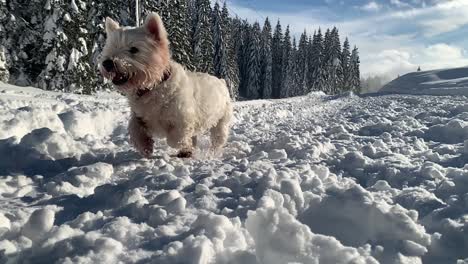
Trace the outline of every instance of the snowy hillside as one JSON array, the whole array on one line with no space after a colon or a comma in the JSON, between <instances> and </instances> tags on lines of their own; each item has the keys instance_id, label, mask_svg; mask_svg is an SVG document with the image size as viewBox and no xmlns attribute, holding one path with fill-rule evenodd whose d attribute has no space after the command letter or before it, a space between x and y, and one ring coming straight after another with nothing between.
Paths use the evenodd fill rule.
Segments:
<instances>
[{"instance_id":1,"label":"snowy hillside","mask_svg":"<svg viewBox=\"0 0 468 264\"><path fill-rule=\"evenodd\" d=\"M383 87L379 92L392 93L419 94L434 95L468 95L468 67L464 67L462 68L458 68L409 73L394 80Z\"/></svg>"},{"instance_id":2,"label":"snowy hillside","mask_svg":"<svg viewBox=\"0 0 468 264\"><path fill-rule=\"evenodd\" d=\"M442 97L393 95L361 98L352 95L333 97L318 93L292 99L235 103L235 122L225 153L220 157L212 157L207 151L207 139L203 140L195 159L183 160L170 156L176 152L161 142L156 143L156 153L152 159L141 159L129 145L126 128L129 111L124 98L111 94L84 96L46 92L34 89L1 85L0 94L0 263L269 263L468 263L468 135L468 104L465 97Z\"/></svg>"}]
</instances>

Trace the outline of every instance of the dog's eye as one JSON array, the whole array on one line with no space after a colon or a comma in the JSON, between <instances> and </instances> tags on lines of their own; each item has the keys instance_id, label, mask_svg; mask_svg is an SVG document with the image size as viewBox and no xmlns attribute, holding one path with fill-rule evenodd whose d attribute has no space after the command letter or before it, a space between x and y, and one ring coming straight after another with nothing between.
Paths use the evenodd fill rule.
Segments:
<instances>
[{"instance_id":1,"label":"dog's eye","mask_svg":"<svg viewBox=\"0 0 468 264\"><path fill-rule=\"evenodd\" d=\"M134 47L131 47L129 51L130 53L134 54L138 53L139 49L138 51L138 48Z\"/></svg>"}]
</instances>

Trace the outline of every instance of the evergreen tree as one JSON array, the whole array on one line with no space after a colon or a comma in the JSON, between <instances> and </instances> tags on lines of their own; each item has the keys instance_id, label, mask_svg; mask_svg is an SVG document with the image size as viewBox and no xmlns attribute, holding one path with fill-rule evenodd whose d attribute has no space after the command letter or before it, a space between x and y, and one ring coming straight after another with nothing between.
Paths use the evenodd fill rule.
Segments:
<instances>
[{"instance_id":1,"label":"evergreen tree","mask_svg":"<svg viewBox=\"0 0 468 264\"><path fill-rule=\"evenodd\" d=\"M267 17L264 23L261 39L261 50L260 63L261 67L260 76L260 94L261 98L271 98L272 96L272 46L271 48L272 42L272 29L268 17Z\"/></svg>"},{"instance_id":2,"label":"evergreen tree","mask_svg":"<svg viewBox=\"0 0 468 264\"><path fill-rule=\"evenodd\" d=\"M3 82L8 82L9 78L9 73L8 69L6 56L4 47L2 46L0 46L0 81Z\"/></svg>"},{"instance_id":3,"label":"evergreen tree","mask_svg":"<svg viewBox=\"0 0 468 264\"><path fill-rule=\"evenodd\" d=\"M89 2L83 1L78 1L72 0L71 3L64 8L65 12L64 17L63 32L67 38L63 46L64 50L58 49L58 54L63 54L66 61L66 70L64 76L64 87L56 87L56 89L63 90L70 92L90 94L96 90L95 84L96 82L96 72L91 65L92 56L91 52L92 48L87 29L88 18Z\"/></svg>"},{"instance_id":4,"label":"evergreen tree","mask_svg":"<svg viewBox=\"0 0 468 264\"><path fill-rule=\"evenodd\" d=\"M314 54L313 56L314 48L314 44L312 36L309 36L309 38L307 48L307 58L306 65L307 69L304 71L306 72L305 81L306 90L303 92L308 93L313 90L313 73L314 67L313 62ZM316 36L316 32L314 32L313 36L315 37Z\"/></svg>"},{"instance_id":5,"label":"evergreen tree","mask_svg":"<svg viewBox=\"0 0 468 264\"><path fill-rule=\"evenodd\" d=\"M360 76L360 62L358 48L356 47L355 46L351 54L350 63L351 87L352 91L356 93L360 93L361 91Z\"/></svg>"},{"instance_id":6,"label":"evergreen tree","mask_svg":"<svg viewBox=\"0 0 468 264\"><path fill-rule=\"evenodd\" d=\"M324 41L320 28L315 36L314 34L313 45L312 56L312 61L311 63L312 67L311 71L312 71L313 80L312 83L313 90L318 91L324 91L324 87L326 79L325 66L324 62L325 58Z\"/></svg>"},{"instance_id":7,"label":"evergreen tree","mask_svg":"<svg viewBox=\"0 0 468 264\"><path fill-rule=\"evenodd\" d=\"M221 24L224 37L224 41L227 55L227 72L226 81L230 92L231 98L235 100L238 96L239 77L239 73L237 65L237 57L236 46L234 42L238 39L234 34L236 27L231 19L228 12L227 6L225 1L221 13Z\"/></svg>"},{"instance_id":8,"label":"evergreen tree","mask_svg":"<svg viewBox=\"0 0 468 264\"><path fill-rule=\"evenodd\" d=\"M95 69L91 66L92 56L91 48L92 41L88 38L86 26L87 28L88 7L85 2L78 2L79 4L73 1L64 3L51 2L49 14L46 19L44 33L44 41L40 49L42 53L47 55L44 61L45 67L40 74L37 81L37 85L42 88L47 89L89 94L95 90L96 76Z\"/></svg>"},{"instance_id":9,"label":"evergreen tree","mask_svg":"<svg viewBox=\"0 0 468 264\"><path fill-rule=\"evenodd\" d=\"M202 72L213 73L213 45L211 29L211 23L210 18L211 13L210 0L197 0L196 3L197 10L193 32L192 40L193 62L196 70Z\"/></svg>"},{"instance_id":10,"label":"evergreen tree","mask_svg":"<svg viewBox=\"0 0 468 264\"><path fill-rule=\"evenodd\" d=\"M1 1L1 11L0 18L2 22L2 33L0 36L1 45L5 51L5 67L8 67L10 78L13 84L24 85L33 85L38 75L44 66L43 61L45 55L39 52L43 39L41 34L43 27L45 12L44 2L36 1L12 0L8 1Z\"/></svg>"},{"instance_id":11,"label":"evergreen tree","mask_svg":"<svg viewBox=\"0 0 468 264\"><path fill-rule=\"evenodd\" d=\"M226 45L225 40L225 33L222 27L221 14L219 4L216 2L213 9L213 17L212 15L213 27L212 31L213 33L214 55L213 63L214 67L214 75L220 78L226 79L228 74L227 53Z\"/></svg>"},{"instance_id":12,"label":"evergreen tree","mask_svg":"<svg viewBox=\"0 0 468 264\"><path fill-rule=\"evenodd\" d=\"M299 57L300 55L299 50L298 52L295 38L293 38L293 43L289 53L287 68L284 81L285 83L283 89L283 93L284 91L283 97L291 97L295 96L302 95L301 82L302 81L300 76L301 68L299 64L301 60Z\"/></svg>"},{"instance_id":13,"label":"evergreen tree","mask_svg":"<svg viewBox=\"0 0 468 264\"><path fill-rule=\"evenodd\" d=\"M342 57L341 44L338 30L335 26L331 31L332 39L333 51L332 56L333 60L332 63L333 67L332 72L332 78L331 82L332 94L336 94L341 92L343 88L340 86L343 84L344 74L341 61Z\"/></svg>"},{"instance_id":14,"label":"evergreen tree","mask_svg":"<svg viewBox=\"0 0 468 264\"><path fill-rule=\"evenodd\" d=\"M246 98L248 97L249 75L250 77L249 69L250 53L251 31L251 27L245 19L240 25L240 29L241 45L239 45L238 55L239 71L240 80L239 89L239 94Z\"/></svg>"},{"instance_id":15,"label":"evergreen tree","mask_svg":"<svg viewBox=\"0 0 468 264\"><path fill-rule=\"evenodd\" d=\"M187 12L187 4L186 0L172 0L167 2L167 8L164 8L161 13L164 24L168 33L168 36L170 40L170 46L172 57L176 62L180 63L190 70L194 69L192 61L192 54L190 48L190 31L189 27L190 23L190 19Z\"/></svg>"},{"instance_id":16,"label":"evergreen tree","mask_svg":"<svg viewBox=\"0 0 468 264\"><path fill-rule=\"evenodd\" d=\"M305 31L301 34L298 46L297 54L296 58L297 62L298 85L297 89L300 89L296 92L298 96L299 95L302 95L306 93L307 93L308 87L307 89L308 82L307 84L308 66L308 59L309 55L308 46L308 39L306 31Z\"/></svg>"},{"instance_id":17,"label":"evergreen tree","mask_svg":"<svg viewBox=\"0 0 468 264\"><path fill-rule=\"evenodd\" d=\"M291 54L291 39L290 35L289 24L286 29L284 37L282 43L282 62L283 62L281 71L282 81L280 89L280 97L283 98L288 97L288 91L289 87L286 86L285 81L288 70L289 64L291 60L290 58Z\"/></svg>"},{"instance_id":18,"label":"evergreen tree","mask_svg":"<svg viewBox=\"0 0 468 264\"><path fill-rule=\"evenodd\" d=\"M351 90L351 79L350 58L351 55L350 52L350 47L348 38L346 38L344 44L343 42L343 47L341 59L341 66L343 70L343 80L341 84L341 86L344 91L348 91Z\"/></svg>"},{"instance_id":19,"label":"evergreen tree","mask_svg":"<svg viewBox=\"0 0 468 264\"><path fill-rule=\"evenodd\" d=\"M260 45L261 37L260 27L258 22L255 22L250 32L251 34L250 40L248 48L249 53L248 62L248 73L247 94L247 98L252 99L258 99L260 95L260 82L261 68L260 61L261 49Z\"/></svg>"},{"instance_id":20,"label":"evergreen tree","mask_svg":"<svg viewBox=\"0 0 468 264\"><path fill-rule=\"evenodd\" d=\"M0 32L4 33L0 35L0 81L4 82L8 82L10 76L9 72L10 64L11 63L8 57L8 49L9 47L7 29L3 25L7 25L10 19L10 15L9 17L6 2L1 1L0 4Z\"/></svg>"},{"instance_id":21,"label":"evergreen tree","mask_svg":"<svg viewBox=\"0 0 468 264\"><path fill-rule=\"evenodd\" d=\"M186 0L187 2L187 17L189 18L188 22L189 22L191 37L192 37L194 32L192 31L194 30L196 26L197 16L197 0ZM161 1L159 0L150 0L153 1Z\"/></svg>"},{"instance_id":22,"label":"evergreen tree","mask_svg":"<svg viewBox=\"0 0 468 264\"><path fill-rule=\"evenodd\" d=\"M339 87L342 82L343 76L343 71L341 67L341 46L338 31L335 26L331 31L328 29L325 35L324 44L324 49L325 57L323 66L325 69L325 82L323 86L323 91L328 94L334 94L338 93Z\"/></svg>"},{"instance_id":23,"label":"evergreen tree","mask_svg":"<svg viewBox=\"0 0 468 264\"><path fill-rule=\"evenodd\" d=\"M280 98L281 94L282 79L283 57L282 41L283 37L282 32L280 21L278 20L273 36L272 41L272 98Z\"/></svg>"}]
</instances>

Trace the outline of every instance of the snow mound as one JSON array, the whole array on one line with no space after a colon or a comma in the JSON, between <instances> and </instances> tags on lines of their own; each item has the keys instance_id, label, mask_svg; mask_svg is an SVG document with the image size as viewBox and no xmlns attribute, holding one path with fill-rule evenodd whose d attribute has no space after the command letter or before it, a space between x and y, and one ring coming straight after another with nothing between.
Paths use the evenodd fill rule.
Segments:
<instances>
[{"instance_id":1,"label":"snow mound","mask_svg":"<svg viewBox=\"0 0 468 264\"><path fill-rule=\"evenodd\" d=\"M370 253L363 249L357 249L343 246L337 239L329 236L315 234L305 225L300 222L284 208L282 204L277 204L271 203L268 207L259 208L254 212L249 212L246 222L246 227L250 234L254 239L257 258L260 263L270 263L274 264L291 263L337 263L379 263L372 257L370 257Z\"/></svg>"},{"instance_id":2,"label":"snow mound","mask_svg":"<svg viewBox=\"0 0 468 264\"><path fill-rule=\"evenodd\" d=\"M385 85L379 92L390 93L420 94L433 95L468 95L468 67L464 67L462 68L458 68L437 70L418 72L409 73L398 78Z\"/></svg>"}]
</instances>

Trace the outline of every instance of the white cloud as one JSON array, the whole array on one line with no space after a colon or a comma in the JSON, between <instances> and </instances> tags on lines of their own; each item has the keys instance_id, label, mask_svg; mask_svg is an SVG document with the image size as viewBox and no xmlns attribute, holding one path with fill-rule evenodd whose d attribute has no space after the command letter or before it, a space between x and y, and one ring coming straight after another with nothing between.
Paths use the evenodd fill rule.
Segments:
<instances>
[{"instance_id":1,"label":"white cloud","mask_svg":"<svg viewBox=\"0 0 468 264\"><path fill-rule=\"evenodd\" d=\"M468 66L468 59L465 55L465 51L459 47L442 43L436 44L424 47L414 47L406 50L400 49L390 49L384 50L376 54L375 59L366 64L367 68L374 69L367 75L377 75L388 76L394 78L400 74L415 71L419 65L424 70L430 70L444 68Z\"/></svg>"},{"instance_id":2,"label":"white cloud","mask_svg":"<svg viewBox=\"0 0 468 264\"><path fill-rule=\"evenodd\" d=\"M404 51L396 49L392 49L390 50L384 50L376 54L375 59L371 61L367 64L368 69L373 69L372 72L368 72L368 74L364 74L364 76L368 75L372 75L387 76L390 78L395 78L399 74L406 72L416 71L416 65L411 62L411 56L409 52Z\"/></svg>"},{"instance_id":3,"label":"white cloud","mask_svg":"<svg viewBox=\"0 0 468 264\"><path fill-rule=\"evenodd\" d=\"M411 5L407 3L403 2L399 0L390 0L390 3L395 6L399 8L410 7L411 7Z\"/></svg>"},{"instance_id":4,"label":"white cloud","mask_svg":"<svg viewBox=\"0 0 468 264\"><path fill-rule=\"evenodd\" d=\"M380 5L376 2L374 1L372 1L370 2L360 8L363 10L368 11L377 11L381 8Z\"/></svg>"},{"instance_id":5,"label":"white cloud","mask_svg":"<svg viewBox=\"0 0 468 264\"><path fill-rule=\"evenodd\" d=\"M468 66L468 58L465 50L459 47L453 45L449 45L444 43L440 43L438 44L432 45L425 48L415 59L415 61L421 62L422 67L427 70L441 68Z\"/></svg>"},{"instance_id":6,"label":"white cloud","mask_svg":"<svg viewBox=\"0 0 468 264\"><path fill-rule=\"evenodd\" d=\"M468 0L449 0L447 1L435 1L435 5L428 7L408 10L390 13L387 15L387 19L397 19L411 21L420 26L420 30L428 37L435 36L444 33L451 32L458 29L463 26L468 24L468 16L465 15L468 13Z\"/></svg>"}]
</instances>

